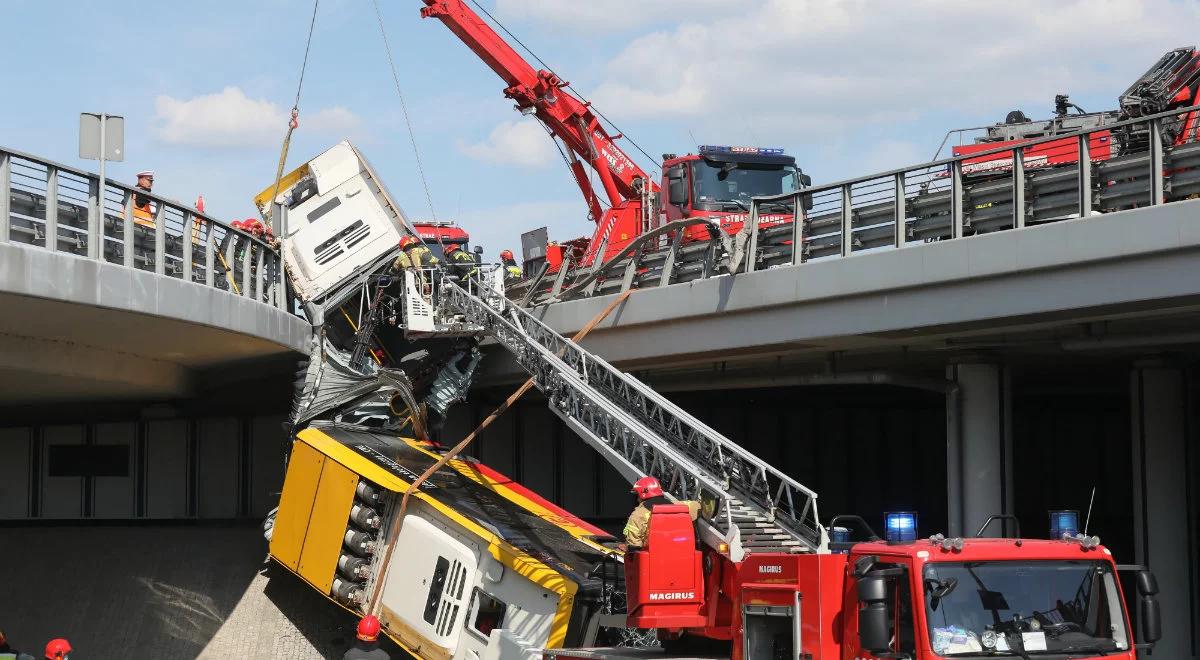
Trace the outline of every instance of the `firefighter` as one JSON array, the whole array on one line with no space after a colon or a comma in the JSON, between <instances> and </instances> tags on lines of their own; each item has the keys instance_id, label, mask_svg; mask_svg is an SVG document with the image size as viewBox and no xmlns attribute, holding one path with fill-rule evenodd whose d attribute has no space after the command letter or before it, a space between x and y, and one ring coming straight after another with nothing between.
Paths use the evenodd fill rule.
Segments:
<instances>
[{"instance_id":1,"label":"firefighter","mask_svg":"<svg viewBox=\"0 0 1200 660\"><path fill-rule=\"evenodd\" d=\"M391 660L388 652L380 647L378 639L380 631L380 623L374 615L363 616L357 626L356 635L357 641L343 656L343 660Z\"/></svg>"},{"instance_id":2,"label":"firefighter","mask_svg":"<svg viewBox=\"0 0 1200 660\"><path fill-rule=\"evenodd\" d=\"M511 251L506 249L501 252L500 256L504 269L504 277L506 281L512 281L521 279L523 275L522 270L517 264Z\"/></svg>"},{"instance_id":3,"label":"firefighter","mask_svg":"<svg viewBox=\"0 0 1200 660\"><path fill-rule=\"evenodd\" d=\"M47 643L45 650L45 660L69 660L69 655L72 649L68 641L62 638L56 638Z\"/></svg>"},{"instance_id":4,"label":"firefighter","mask_svg":"<svg viewBox=\"0 0 1200 660\"><path fill-rule=\"evenodd\" d=\"M4 633L0 630L0 660L34 660L33 656L19 651L11 647Z\"/></svg>"},{"instance_id":5,"label":"firefighter","mask_svg":"<svg viewBox=\"0 0 1200 660\"><path fill-rule=\"evenodd\" d=\"M463 249L459 243L449 243L445 248L445 255L451 272L463 280L474 278L478 273L477 263L472 255Z\"/></svg>"},{"instance_id":6,"label":"firefighter","mask_svg":"<svg viewBox=\"0 0 1200 660\"><path fill-rule=\"evenodd\" d=\"M393 261L392 270L398 273L410 268L419 269L437 266L440 262L420 240L410 234L400 238L399 245L402 253Z\"/></svg>"},{"instance_id":7,"label":"firefighter","mask_svg":"<svg viewBox=\"0 0 1200 660\"><path fill-rule=\"evenodd\" d=\"M631 513L623 530L626 544L629 549L639 549L645 546L648 532L650 517L654 506L661 504L681 504L687 506L693 522L697 519L700 509L699 502L689 501L673 502L665 496L658 480L652 476L646 476L635 482L631 492L637 494L640 503Z\"/></svg>"}]
</instances>

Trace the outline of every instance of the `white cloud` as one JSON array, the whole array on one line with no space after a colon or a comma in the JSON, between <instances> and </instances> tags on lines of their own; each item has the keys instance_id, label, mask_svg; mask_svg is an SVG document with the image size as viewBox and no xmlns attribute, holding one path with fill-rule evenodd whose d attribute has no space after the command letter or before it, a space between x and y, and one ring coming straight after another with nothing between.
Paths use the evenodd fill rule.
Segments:
<instances>
[{"instance_id":1,"label":"white cloud","mask_svg":"<svg viewBox=\"0 0 1200 660\"><path fill-rule=\"evenodd\" d=\"M724 0L598 0L497 0L496 13L501 19L534 21L578 32L595 32L597 24L604 26L605 31L630 28L657 22L676 21L702 14L709 18L741 12L741 3Z\"/></svg>"},{"instance_id":2,"label":"white cloud","mask_svg":"<svg viewBox=\"0 0 1200 660\"><path fill-rule=\"evenodd\" d=\"M1030 116L1048 116L1055 92L1108 97L1115 108L1117 95L1169 48L1195 42L1194 26L1200 21L1200 4L1160 0L1069 0L1048 5L1038 0L915 0L903 3L875 3L864 0L754 0L739 4L735 15L678 12L686 21L676 27L655 31L632 40L609 63L591 98L613 119L657 119L678 123L682 117L700 136L748 130L770 143L829 142L867 124L887 124L954 113L986 117L1002 109L1023 107ZM554 13L586 4L557 0L536 0ZM624 4L616 0L601 0L608 9Z\"/></svg>"},{"instance_id":3,"label":"white cloud","mask_svg":"<svg viewBox=\"0 0 1200 660\"><path fill-rule=\"evenodd\" d=\"M261 147L279 144L286 130L289 110L271 101L249 98L240 87L230 86L216 93L180 99L165 95L156 96L154 121L152 131L155 138L165 144L205 147ZM362 122L355 114L343 107L337 106L310 112L302 112L299 118L301 129L338 138L342 138L361 129Z\"/></svg>"},{"instance_id":4,"label":"white cloud","mask_svg":"<svg viewBox=\"0 0 1200 660\"><path fill-rule=\"evenodd\" d=\"M487 140L473 144L458 143L458 148L464 154L473 159L490 163L528 167L541 167L553 161L555 157L555 150L548 135L536 120L530 119L521 121L501 123L492 130Z\"/></svg>"}]
</instances>

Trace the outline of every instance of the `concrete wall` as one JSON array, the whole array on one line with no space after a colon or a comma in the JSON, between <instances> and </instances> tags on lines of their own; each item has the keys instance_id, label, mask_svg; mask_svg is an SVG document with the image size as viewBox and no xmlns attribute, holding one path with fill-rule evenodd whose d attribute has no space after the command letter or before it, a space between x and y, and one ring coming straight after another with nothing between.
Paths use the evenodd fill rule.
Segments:
<instances>
[{"instance_id":1,"label":"concrete wall","mask_svg":"<svg viewBox=\"0 0 1200 660\"><path fill-rule=\"evenodd\" d=\"M260 519L276 502L283 478L283 415L257 415L0 427L0 520L157 519Z\"/></svg>"}]
</instances>

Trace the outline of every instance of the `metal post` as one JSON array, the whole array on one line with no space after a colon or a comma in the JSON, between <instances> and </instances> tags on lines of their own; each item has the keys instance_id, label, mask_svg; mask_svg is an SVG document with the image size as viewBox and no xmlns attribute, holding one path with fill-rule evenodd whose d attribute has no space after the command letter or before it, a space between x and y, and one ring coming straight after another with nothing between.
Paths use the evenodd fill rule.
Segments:
<instances>
[{"instance_id":1,"label":"metal post","mask_svg":"<svg viewBox=\"0 0 1200 660\"><path fill-rule=\"evenodd\" d=\"M183 213L183 227L182 246L181 251L182 255L183 267L181 276L184 282L192 282L193 268L192 260L193 248L193 241L197 236L195 225L198 220L191 212L185 210Z\"/></svg>"},{"instance_id":2,"label":"metal post","mask_svg":"<svg viewBox=\"0 0 1200 660\"><path fill-rule=\"evenodd\" d=\"M215 277L214 273L215 263L215 252L213 243L214 233L214 224L210 221L205 221L205 225L202 229L202 233L204 240L205 262L205 285L212 288L215 284Z\"/></svg>"},{"instance_id":3,"label":"metal post","mask_svg":"<svg viewBox=\"0 0 1200 660\"><path fill-rule=\"evenodd\" d=\"M288 310L287 281L285 270L285 250L288 237L288 212L286 207L280 204L275 206L272 217L278 217L279 231L279 247L278 254L274 256L276 264L276 281L272 284L276 291L275 295L277 307L282 310Z\"/></svg>"},{"instance_id":4,"label":"metal post","mask_svg":"<svg viewBox=\"0 0 1200 660\"><path fill-rule=\"evenodd\" d=\"M962 238L964 226L963 207L962 160L956 160L951 163L951 202L950 206L951 218L951 238Z\"/></svg>"},{"instance_id":5,"label":"metal post","mask_svg":"<svg viewBox=\"0 0 1200 660\"><path fill-rule=\"evenodd\" d=\"M803 195L799 193L795 193L793 200L793 216L792 239L793 252L791 261L792 265L797 265L805 261L804 249L807 214L803 206Z\"/></svg>"},{"instance_id":6,"label":"metal post","mask_svg":"<svg viewBox=\"0 0 1200 660\"><path fill-rule=\"evenodd\" d=\"M258 256L256 265L256 269L254 277L255 289L255 299L261 302L268 302L264 295L264 285L266 284L264 266L267 249L261 245L258 250Z\"/></svg>"},{"instance_id":7,"label":"metal post","mask_svg":"<svg viewBox=\"0 0 1200 660\"><path fill-rule=\"evenodd\" d=\"M8 242L10 238L10 206L11 154L0 152L0 242Z\"/></svg>"},{"instance_id":8,"label":"metal post","mask_svg":"<svg viewBox=\"0 0 1200 660\"><path fill-rule=\"evenodd\" d=\"M1013 154L1012 180L1013 192L1012 196L1013 218L1013 228L1024 228L1026 223L1025 184L1025 173L1023 153L1023 149L1014 149Z\"/></svg>"},{"instance_id":9,"label":"metal post","mask_svg":"<svg viewBox=\"0 0 1200 660\"><path fill-rule=\"evenodd\" d=\"M899 248L904 247L907 241L906 226L906 214L905 174L901 172L894 175L894 195L893 199L894 211L894 247Z\"/></svg>"},{"instance_id":10,"label":"metal post","mask_svg":"<svg viewBox=\"0 0 1200 660\"><path fill-rule=\"evenodd\" d=\"M673 272L675 263L684 232L682 229L675 233L671 248L662 267L659 286L665 286L669 285Z\"/></svg>"},{"instance_id":11,"label":"metal post","mask_svg":"<svg viewBox=\"0 0 1200 660\"><path fill-rule=\"evenodd\" d=\"M630 255L630 259L626 267L622 280L621 293L628 291L632 286L638 267L638 260L641 253L640 249Z\"/></svg>"},{"instance_id":12,"label":"metal post","mask_svg":"<svg viewBox=\"0 0 1200 660\"><path fill-rule=\"evenodd\" d=\"M96 227L102 227L103 209L98 179L94 182L89 175L87 179L89 190L89 208L87 222L87 254L89 258L98 259L103 259L103 234L97 232ZM98 255L93 256L93 244L100 241L101 249Z\"/></svg>"},{"instance_id":13,"label":"metal post","mask_svg":"<svg viewBox=\"0 0 1200 660\"><path fill-rule=\"evenodd\" d=\"M1077 137L1078 145L1078 176L1079 198L1079 214L1080 218L1089 216L1092 209L1092 166L1090 152L1090 134L1083 134Z\"/></svg>"},{"instance_id":14,"label":"metal post","mask_svg":"<svg viewBox=\"0 0 1200 660\"><path fill-rule=\"evenodd\" d=\"M556 298L561 291L569 269L569 259L564 259L559 266L559 270L554 281L550 295L550 298Z\"/></svg>"},{"instance_id":15,"label":"metal post","mask_svg":"<svg viewBox=\"0 0 1200 660\"><path fill-rule=\"evenodd\" d=\"M159 275L165 275L165 205L161 202L157 202L155 207L154 220L155 246L154 245L155 263L154 272Z\"/></svg>"},{"instance_id":16,"label":"metal post","mask_svg":"<svg viewBox=\"0 0 1200 660\"><path fill-rule=\"evenodd\" d=\"M1161 126L1161 118L1150 121L1150 155L1151 205L1160 205L1164 203L1164 186L1163 173L1164 163Z\"/></svg>"},{"instance_id":17,"label":"metal post","mask_svg":"<svg viewBox=\"0 0 1200 660\"><path fill-rule=\"evenodd\" d=\"M46 203L44 223L45 233L45 249L52 251L57 251L58 247L57 241L58 227L58 169L52 166L47 166L46 191Z\"/></svg>"},{"instance_id":18,"label":"metal post","mask_svg":"<svg viewBox=\"0 0 1200 660\"><path fill-rule=\"evenodd\" d=\"M104 112L99 114L99 134L100 141L98 159L98 182L97 213L94 221L89 219L89 240L88 257L98 260L103 258L103 226L104 200L106 188L105 160L106 150L106 126L107 116ZM132 244L130 223L126 221L125 248L125 266L132 267ZM126 199L126 217L130 218L130 200Z\"/></svg>"},{"instance_id":19,"label":"metal post","mask_svg":"<svg viewBox=\"0 0 1200 660\"><path fill-rule=\"evenodd\" d=\"M123 265L128 268L134 267L134 251L135 247L134 234L133 211L134 198L132 191L126 191L124 195L123 214Z\"/></svg>"},{"instance_id":20,"label":"metal post","mask_svg":"<svg viewBox=\"0 0 1200 660\"><path fill-rule=\"evenodd\" d=\"M604 235L593 259L592 266L587 270L587 275L593 275L603 264L603 256L606 252L609 236ZM585 288L584 293L585 296L592 296L598 284L599 278L597 277L590 282Z\"/></svg>"},{"instance_id":21,"label":"metal post","mask_svg":"<svg viewBox=\"0 0 1200 660\"><path fill-rule=\"evenodd\" d=\"M758 209L759 207L758 201L752 198L751 205L747 222L749 224L746 254L746 265L745 272L749 273L754 271L757 259L758 235L759 213Z\"/></svg>"},{"instance_id":22,"label":"metal post","mask_svg":"<svg viewBox=\"0 0 1200 660\"><path fill-rule=\"evenodd\" d=\"M251 283L250 273L251 255L254 245L253 241L247 236L239 236L240 240L244 241L242 260L242 265L241 292L243 296L249 297L251 293L250 289Z\"/></svg>"},{"instance_id":23,"label":"metal post","mask_svg":"<svg viewBox=\"0 0 1200 660\"><path fill-rule=\"evenodd\" d=\"M840 251L842 257L849 256L852 252L853 228L852 224L853 216L851 186L848 184L841 187L842 206L841 211L841 230Z\"/></svg>"}]
</instances>

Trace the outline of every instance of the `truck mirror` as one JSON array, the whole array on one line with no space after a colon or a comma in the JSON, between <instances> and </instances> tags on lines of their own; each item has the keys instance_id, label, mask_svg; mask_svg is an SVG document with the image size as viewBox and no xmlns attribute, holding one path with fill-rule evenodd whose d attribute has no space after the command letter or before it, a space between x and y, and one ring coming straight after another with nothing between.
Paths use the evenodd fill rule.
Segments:
<instances>
[{"instance_id":1,"label":"truck mirror","mask_svg":"<svg viewBox=\"0 0 1200 660\"><path fill-rule=\"evenodd\" d=\"M858 597L861 602L866 603L883 602L887 600L887 594L886 583L884 579L880 577L864 577L858 581L857 588Z\"/></svg>"},{"instance_id":2,"label":"truck mirror","mask_svg":"<svg viewBox=\"0 0 1200 660\"><path fill-rule=\"evenodd\" d=\"M810 176L806 174L800 173L800 182L802 186L807 187L811 186L812 181Z\"/></svg>"},{"instance_id":3,"label":"truck mirror","mask_svg":"<svg viewBox=\"0 0 1200 660\"><path fill-rule=\"evenodd\" d=\"M482 255L484 251L484 249L480 246L476 246L472 249L475 254Z\"/></svg>"},{"instance_id":4,"label":"truck mirror","mask_svg":"<svg viewBox=\"0 0 1200 660\"><path fill-rule=\"evenodd\" d=\"M1157 599L1149 595L1141 597L1140 609L1141 613L1140 632L1140 643L1153 644L1161 639L1161 613Z\"/></svg>"},{"instance_id":5,"label":"truck mirror","mask_svg":"<svg viewBox=\"0 0 1200 660\"><path fill-rule=\"evenodd\" d=\"M686 205L688 201L688 197L686 187L686 179L681 175L678 177L671 177L668 179L669 183L668 198L669 204L677 206Z\"/></svg>"},{"instance_id":6,"label":"truck mirror","mask_svg":"<svg viewBox=\"0 0 1200 660\"><path fill-rule=\"evenodd\" d=\"M1137 575L1137 585L1138 593L1143 596L1150 596L1157 595L1159 591L1156 578L1151 570L1140 570Z\"/></svg>"}]
</instances>

